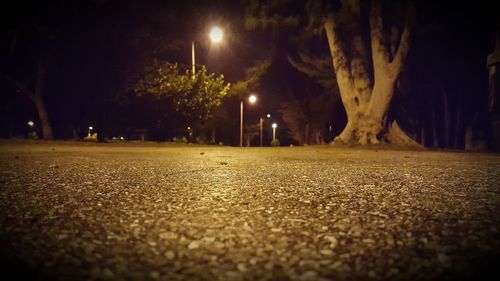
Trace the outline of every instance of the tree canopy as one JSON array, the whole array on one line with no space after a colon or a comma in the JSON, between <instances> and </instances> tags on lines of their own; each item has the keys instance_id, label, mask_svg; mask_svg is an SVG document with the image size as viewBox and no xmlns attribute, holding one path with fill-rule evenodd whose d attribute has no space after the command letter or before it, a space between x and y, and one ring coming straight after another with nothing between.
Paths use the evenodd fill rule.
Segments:
<instances>
[{"instance_id":1,"label":"tree canopy","mask_svg":"<svg viewBox=\"0 0 500 281\"><path fill-rule=\"evenodd\" d=\"M227 94L230 88L230 83L225 83L223 75L217 76L213 73L208 73L206 67L202 66L193 76L188 69L183 69L178 63L162 62L155 60L151 65L146 68L144 77L138 81L135 91L138 95L149 95L164 96L171 100L175 110L191 120L206 122L212 115L214 109L221 105L221 101Z\"/></svg>"}]
</instances>

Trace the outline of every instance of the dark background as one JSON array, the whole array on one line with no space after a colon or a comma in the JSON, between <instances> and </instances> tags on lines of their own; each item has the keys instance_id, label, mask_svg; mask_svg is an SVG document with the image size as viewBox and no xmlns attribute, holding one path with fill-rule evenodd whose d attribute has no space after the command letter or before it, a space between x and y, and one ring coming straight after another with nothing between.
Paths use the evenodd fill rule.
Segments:
<instances>
[{"instance_id":1,"label":"dark background","mask_svg":"<svg viewBox=\"0 0 500 281\"><path fill-rule=\"evenodd\" d=\"M260 116L271 113L274 121L280 123L279 132L283 144L294 143L285 134L286 128L278 111L281 102L291 94L297 95L308 90L322 94L322 88L294 69L285 58L294 51L285 31L279 36L265 31L244 29L245 5L237 1L145 1L78 1L17 1L1 9L0 71L29 83L33 82L37 60L41 57L48 67L44 96L56 138L66 139L86 136L88 126L98 127L107 137L120 136L132 138L137 129L148 129L150 139L163 140L185 135L190 122L176 113L160 100L134 96L133 87L146 63L154 58L168 60L189 66L191 62L191 41L195 40L197 64L205 64L212 71L223 73L228 81L233 83L244 77L245 69L264 56L272 57L272 64L264 76L259 91L259 102L254 106L245 108L245 122L256 124ZM398 119L405 130L426 146L464 148L467 128L477 140L490 140L486 56L494 50L498 20L493 3L478 1L417 1L417 22L412 36L411 47L406 67L400 78L389 116ZM6 80L0 80L0 137L24 137L27 132L26 120L37 120L37 114L31 102ZM239 97L228 97L223 105L228 116L218 128L218 139L225 144L237 145L239 134ZM329 115L334 136L341 132L346 121L342 105L338 102ZM218 46L211 45L205 36L209 28L215 24L222 26L226 32L224 42ZM443 119L446 114L458 122L452 122L458 132L445 141ZM270 126L266 126L265 138L269 140Z\"/></svg>"}]
</instances>

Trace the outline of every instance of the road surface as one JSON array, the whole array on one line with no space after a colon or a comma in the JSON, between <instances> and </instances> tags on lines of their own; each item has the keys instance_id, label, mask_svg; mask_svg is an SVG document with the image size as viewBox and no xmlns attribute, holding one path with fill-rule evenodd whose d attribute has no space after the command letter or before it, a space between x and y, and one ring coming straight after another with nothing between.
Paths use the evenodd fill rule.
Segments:
<instances>
[{"instance_id":1,"label":"road surface","mask_svg":"<svg viewBox=\"0 0 500 281\"><path fill-rule=\"evenodd\" d=\"M38 143L2 141L0 145L0 252L3 272L19 279L54 280L475 280L500 271L500 156L491 154L353 149L329 147L232 148L228 147L152 144L97 144L54 142Z\"/></svg>"}]
</instances>

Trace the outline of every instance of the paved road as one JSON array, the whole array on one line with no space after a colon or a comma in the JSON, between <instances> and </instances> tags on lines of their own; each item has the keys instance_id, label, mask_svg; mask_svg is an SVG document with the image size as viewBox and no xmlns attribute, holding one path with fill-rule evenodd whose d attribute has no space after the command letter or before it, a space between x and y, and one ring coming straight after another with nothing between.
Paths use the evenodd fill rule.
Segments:
<instances>
[{"instance_id":1,"label":"paved road","mask_svg":"<svg viewBox=\"0 0 500 281\"><path fill-rule=\"evenodd\" d=\"M41 280L456 280L473 280L490 273L498 274L500 258L500 156L484 154L345 149L326 147L241 148L150 145L94 145L67 143L31 144L0 142L0 254L4 271L19 277Z\"/></svg>"}]
</instances>

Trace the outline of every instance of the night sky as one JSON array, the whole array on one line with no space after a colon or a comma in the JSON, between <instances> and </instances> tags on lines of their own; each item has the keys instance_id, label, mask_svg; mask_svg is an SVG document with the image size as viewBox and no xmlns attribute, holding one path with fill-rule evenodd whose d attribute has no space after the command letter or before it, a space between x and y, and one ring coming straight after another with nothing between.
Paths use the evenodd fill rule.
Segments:
<instances>
[{"instance_id":1,"label":"night sky","mask_svg":"<svg viewBox=\"0 0 500 281\"><path fill-rule=\"evenodd\" d=\"M42 58L47 67L47 78L43 94L56 138L64 139L84 136L89 125L106 128L107 137L130 134L135 129L149 129L155 140L167 139L180 134L189 121L179 117L159 101L137 98L133 92L133 84L140 76L145 65L152 59L166 60L188 66L191 62L191 41L195 41L197 64L205 64L211 71L224 74L228 82L235 82L244 77L246 69L263 57L272 57L272 64L263 78L259 91L259 105L247 111L247 121L254 124L264 113L271 113L277 122L282 122L278 109L281 100L286 99L289 87L298 92L309 90L323 91L288 64L286 58L295 51L285 29L277 36L268 31L244 29L245 5L237 1L78 1L15 1L15 5L1 8L0 72L32 84L38 59ZM430 126L433 111L439 121L443 110L443 92L448 93L449 106L460 108L461 128L473 126L479 134L488 135L488 102L486 56L494 50L499 17L494 15L494 6L486 1L441 1L437 4L426 1L417 1L417 21L413 33L410 54L389 114L399 119L408 132L419 134L416 128ZM25 136L27 120L37 120L37 115L32 103L4 78L0 83L0 137ZM233 145L237 144L238 98L232 97L225 102L228 115L227 122L220 131L221 142ZM226 31L224 42L218 46L211 46L206 35L212 25L220 25ZM346 123L342 105L337 105L330 117L334 133L338 134ZM294 12L298 4L291 3L289 12ZM327 41L322 35L323 45ZM424 142L429 146L431 139Z\"/></svg>"}]
</instances>

